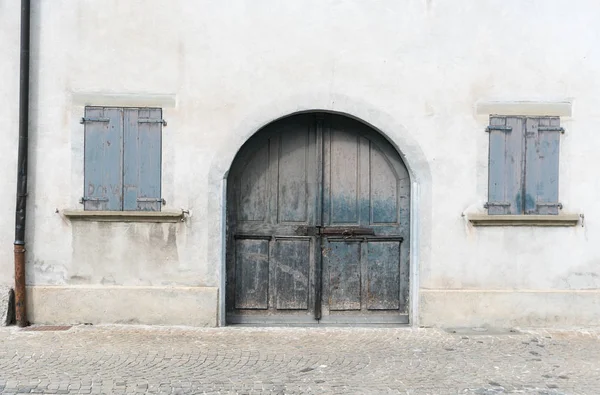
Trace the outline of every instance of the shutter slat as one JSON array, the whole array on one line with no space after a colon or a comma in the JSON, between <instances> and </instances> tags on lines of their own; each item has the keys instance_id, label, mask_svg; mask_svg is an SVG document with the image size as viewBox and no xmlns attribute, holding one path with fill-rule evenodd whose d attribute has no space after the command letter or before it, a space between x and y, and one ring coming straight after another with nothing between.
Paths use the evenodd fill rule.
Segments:
<instances>
[{"instance_id":1,"label":"shutter slat","mask_svg":"<svg viewBox=\"0 0 600 395\"><path fill-rule=\"evenodd\" d=\"M93 122L85 123L84 134L85 138L84 149L84 194L83 198L84 210L122 210L122 150L123 146L122 123L122 109L107 109L88 106L85 110L85 117L95 119L108 119L108 122Z\"/></svg>"},{"instance_id":2,"label":"shutter slat","mask_svg":"<svg viewBox=\"0 0 600 395\"><path fill-rule=\"evenodd\" d=\"M125 129L124 184L124 210L160 211L161 207L161 138L162 122L148 122L148 120L162 120L162 109L126 109L125 114Z\"/></svg>"}]
</instances>

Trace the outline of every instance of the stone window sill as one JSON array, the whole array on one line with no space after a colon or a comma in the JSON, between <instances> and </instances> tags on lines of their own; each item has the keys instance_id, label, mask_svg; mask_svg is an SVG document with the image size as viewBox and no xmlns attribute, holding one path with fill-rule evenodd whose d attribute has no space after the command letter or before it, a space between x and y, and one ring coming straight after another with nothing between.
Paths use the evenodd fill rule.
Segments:
<instances>
[{"instance_id":1,"label":"stone window sill","mask_svg":"<svg viewBox=\"0 0 600 395\"><path fill-rule=\"evenodd\" d=\"M184 214L182 210L174 211L96 211L71 210L63 210L61 214L73 221L110 222L149 222L168 223L181 222L184 218Z\"/></svg>"},{"instance_id":2,"label":"stone window sill","mask_svg":"<svg viewBox=\"0 0 600 395\"><path fill-rule=\"evenodd\" d=\"M499 215L477 214L468 214L467 217L468 221L474 226L525 226L548 227L566 227L579 225L578 224L581 218L580 214L541 215Z\"/></svg>"}]
</instances>

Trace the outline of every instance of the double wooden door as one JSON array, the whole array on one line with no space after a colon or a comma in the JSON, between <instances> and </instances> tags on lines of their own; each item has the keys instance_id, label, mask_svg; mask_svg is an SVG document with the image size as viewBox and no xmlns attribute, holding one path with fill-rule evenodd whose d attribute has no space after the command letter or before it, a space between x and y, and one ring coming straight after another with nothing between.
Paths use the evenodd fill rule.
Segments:
<instances>
[{"instance_id":1,"label":"double wooden door","mask_svg":"<svg viewBox=\"0 0 600 395\"><path fill-rule=\"evenodd\" d=\"M407 323L410 183L408 173L396 150L378 133L360 122L338 115L319 113L311 113L291 116L272 123L252 137L238 153L228 177L226 318L229 324L299 324L322 323L350 324Z\"/></svg>"}]
</instances>

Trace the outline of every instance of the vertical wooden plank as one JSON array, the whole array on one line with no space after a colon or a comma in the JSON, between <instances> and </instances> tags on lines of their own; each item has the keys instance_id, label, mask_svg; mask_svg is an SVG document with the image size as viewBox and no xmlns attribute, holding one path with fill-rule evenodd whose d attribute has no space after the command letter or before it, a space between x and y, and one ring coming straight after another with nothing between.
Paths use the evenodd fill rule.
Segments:
<instances>
[{"instance_id":1,"label":"vertical wooden plank","mask_svg":"<svg viewBox=\"0 0 600 395\"><path fill-rule=\"evenodd\" d=\"M361 241L331 241L327 243L327 254L325 260L326 287L328 290L328 306L330 311L361 310Z\"/></svg>"},{"instance_id":2,"label":"vertical wooden plank","mask_svg":"<svg viewBox=\"0 0 600 395\"><path fill-rule=\"evenodd\" d=\"M324 220L323 216L324 192L323 184L324 184L324 134L324 123L325 115L321 113L320 114L316 114L313 131L315 142L315 160L314 175L315 185L314 189L315 205L313 216L315 225L322 225Z\"/></svg>"},{"instance_id":3,"label":"vertical wooden plank","mask_svg":"<svg viewBox=\"0 0 600 395\"><path fill-rule=\"evenodd\" d=\"M272 133L268 141L269 149L268 187L269 189L269 208L267 214L269 227L271 228L268 233L271 235L277 235L279 216L279 170L280 148L281 139L280 138L280 133ZM275 309L277 293L277 267L274 255L276 248L276 240L270 240L270 260L268 285L269 289L269 309Z\"/></svg>"},{"instance_id":4,"label":"vertical wooden plank","mask_svg":"<svg viewBox=\"0 0 600 395\"><path fill-rule=\"evenodd\" d=\"M539 187L543 187L540 183L541 173L539 155L540 153L538 129L539 126L548 126L540 124L540 119L530 117L525 120L525 138L526 142L525 155L525 186L524 191L525 195L524 202L524 214L533 214L537 213L537 202Z\"/></svg>"},{"instance_id":5,"label":"vertical wooden plank","mask_svg":"<svg viewBox=\"0 0 600 395\"><path fill-rule=\"evenodd\" d=\"M368 276L368 284L367 307L370 310L396 310L400 308L400 242L394 241L369 241L367 244L368 251L367 256Z\"/></svg>"},{"instance_id":6,"label":"vertical wooden plank","mask_svg":"<svg viewBox=\"0 0 600 395\"><path fill-rule=\"evenodd\" d=\"M317 210L321 208L321 195L317 193L321 190L316 181L322 176L321 171L319 154L317 150L318 146L316 139L317 129L314 116L304 117L306 120L304 125L304 129L307 133L306 160L306 183L305 187L306 195L306 211L307 213L306 224L320 224L320 218L317 222L317 216L321 217Z\"/></svg>"},{"instance_id":7,"label":"vertical wooden plank","mask_svg":"<svg viewBox=\"0 0 600 395\"><path fill-rule=\"evenodd\" d=\"M369 271L369 250L368 241L365 239L363 239L361 244L360 253L361 288L361 304L360 308L362 312L368 314L369 306L369 290L370 286Z\"/></svg>"},{"instance_id":8,"label":"vertical wooden plank","mask_svg":"<svg viewBox=\"0 0 600 395\"><path fill-rule=\"evenodd\" d=\"M308 131L305 126L287 128L279 137L280 141L279 164L278 217L278 223L285 223L294 222L299 223L306 223L308 216L307 217L308 191L307 187L308 159ZM293 124L289 126L297 126Z\"/></svg>"},{"instance_id":9,"label":"vertical wooden plank","mask_svg":"<svg viewBox=\"0 0 600 395\"><path fill-rule=\"evenodd\" d=\"M276 269L276 309L301 310L308 309L309 277L309 271L311 251L311 240L308 238L279 238L274 241L273 262Z\"/></svg>"},{"instance_id":10,"label":"vertical wooden plank","mask_svg":"<svg viewBox=\"0 0 600 395\"><path fill-rule=\"evenodd\" d=\"M147 122L153 120L157 121L162 119L162 109L124 109L124 170L123 174L124 186L124 210L161 211L161 148L162 122Z\"/></svg>"},{"instance_id":11,"label":"vertical wooden plank","mask_svg":"<svg viewBox=\"0 0 600 395\"><path fill-rule=\"evenodd\" d=\"M524 211L524 196L523 192L524 188L525 158L525 119L520 117L508 117L506 122L508 126L512 126L512 132L506 133L506 164L505 168L506 190L506 199L511 203L508 214L522 214Z\"/></svg>"},{"instance_id":12,"label":"vertical wooden plank","mask_svg":"<svg viewBox=\"0 0 600 395\"><path fill-rule=\"evenodd\" d=\"M527 120L526 175L526 202L525 213L530 214L542 214L557 215L559 210L558 205L559 148L560 133L557 129L560 125L559 117L545 118L531 118Z\"/></svg>"},{"instance_id":13,"label":"vertical wooden plank","mask_svg":"<svg viewBox=\"0 0 600 395\"><path fill-rule=\"evenodd\" d=\"M322 221L321 225L326 226L331 224L331 196L332 198L331 186L331 130L328 124L323 130L322 134L323 138L323 168L322 172L323 176L322 181Z\"/></svg>"},{"instance_id":14,"label":"vertical wooden plank","mask_svg":"<svg viewBox=\"0 0 600 395\"><path fill-rule=\"evenodd\" d=\"M239 309L268 309L269 246L269 240L245 239L240 239L235 241L235 264L236 272L235 307Z\"/></svg>"},{"instance_id":15,"label":"vertical wooden plank","mask_svg":"<svg viewBox=\"0 0 600 395\"><path fill-rule=\"evenodd\" d=\"M359 141L359 225L363 226L367 226L371 225L371 182L370 180L371 176L371 155L370 157L371 142L361 134Z\"/></svg>"},{"instance_id":16,"label":"vertical wooden plank","mask_svg":"<svg viewBox=\"0 0 600 395\"><path fill-rule=\"evenodd\" d=\"M538 196L538 201L544 203L557 204L554 206L545 206L537 211L541 214L546 214L557 215L559 212L559 169L560 143L561 133L558 129L560 128L560 117L549 118L549 127L555 130L541 132L540 137L540 152L541 168L543 169L541 181L544 186L543 190Z\"/></svg>"},{"instance_id":17,"label":"vertical wooden plank","mask_svg":"<svg viewBox=\"0 0 600 395\"><path fill-rule=\"evenodd\" d=\"M267 222L272 225L278 224L279 190L279 164L280 142L280 138L279 134L273 134L268 140L269 163L268 164L268 201Z\"/></svg>"},{"instance_id":18,"label":"vertical wooden plank","mask_svg":"<svg viewBox=\"0 0 600 395\"><path fill-rule=\"evenodd\" d=\"M268 194L268 186L267 182L268 178L269 156L269 144L264 145L256 148L255 154L250 158L247 164L241 171L239 178L239 188L238 215L240 221L253 221L264 222L267 218L267 212L269 207Z\"/></svg>"},{"instance_id":19,"label":"vertical wooden plank","mask_svg":"<svg viewBox=\"0 0 600 395\"><path fill-rule=\"evenodd\" d=\"M495 205L495 203L500 203L507 202L506 193L505 167L506 165L506 136L504 131L493 129L493 126L506 126L506 118L500 117L490 117L490 126L492 126L489 133L489 138L488 193L488 201L490 205L487 212L491 215L496 214L506 214L510 211L508 207L500 205Z\"/></svg>"},{"instance_id":20,"label":"vertical wooden plank","mask_svg":"<svg viewBox=\"0 0 600 395\"><path fill-rule=\"evenodd\" d=\"M122 210L122 202L123 136L123 115L121 109L111 108L87 107L85 111L85 118L102 119L108 119L108 122L102 121L90 121L85 123L84 134L84 210Z\"/></svg>"},{"instance_id":21,"label":"vertical wooden plank","mask_svg":"<svg viewBox=\"0 0 600 395\"><path fill-rule=\"evenodd\" d=\"M358 225L359 221L359 204L358 200L359 188L359 143L358 136L354 133L344 130L343 125L334 125L337 127L331 131L331 138L330 151L326 154L330 154L330 175L331 211L330 224L347 224Z\"/></svg>"},{"instance_id":22,"label":"vertical wooden plank","mask_svg":"<svg viewBox=\"0 0 600 395\"><path fill-rule=\"evenodd\" d=\"M371 165L370 172L370 186L371 192L370 196L371 212L371 223L376 224L394 224L398 222L398 177L381 151L371 143L370 158Z\"/></svg>"}]
</instances>

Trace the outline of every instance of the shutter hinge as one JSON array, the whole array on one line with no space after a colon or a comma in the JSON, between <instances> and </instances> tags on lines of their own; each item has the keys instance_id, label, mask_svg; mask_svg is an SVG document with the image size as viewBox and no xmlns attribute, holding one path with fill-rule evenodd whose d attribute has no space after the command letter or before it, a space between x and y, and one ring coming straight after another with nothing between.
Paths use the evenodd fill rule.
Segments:
<instances>
[{"instance_id":1,"label":"shutter hinge","mask_svg":"<svg viewBox=\"0 0 600 395\"><path fill-rule=\"evenodd\" d=\"M557 207L562 210L563 208L563 207L562 203L558 202L559 203L536 203L536 206L539 207Z\"/></svg>"},{"instance_id":2,"label":"shutter hinge","mask_svg":"<svg viewBox=\"0 0 600 395\"><path fill-rule=\"evenodd\" d=\"M82 117L80 121L81 124L89 123L94 122L110 122L110 118L95 118L89 117L91 118L86 117Z\"/></svg>"},{"instance_id":3,"label":"shutter hinge","mask_svg":"<svg viewBox=\"0 0 600 395\"><path fill-rule=\"evenodd\" d=\"M512 127L510 126L491 125L487 127L486 126L485 132L497 131L510 132L512 131Z\"/></svg>"},{"instance_id":4,"label":"shutter hinge","mask_svg":"<svg viewBox=\"0 0 600 395\"><path fill-rule=\"evenodd\" d=\"M166 120L162 119L141 118L140 118L138 119L138 123L160 123L164 126L165 126L166 128L167 124Z\"/></svg>"},{"instance_id":5,"label":"shutter hinge","mask_svg":"<svg viewBox=\"0 0 600 395\"><path fill-rule=\"evenodd\" d=\"M494 207L498 206L503 207L507 207L511 205L511 203L509 202L485 202L484 204L484 208Z\"/></svg>"},{"instance_id":6,"label":"shutter hinge","mask_svg":"<svg viewBox=\"0 0 600 395\"><path fill-rule=\"evenodd\" d=\"M105 197L88 197L84 196L80 198L79 203L82 204L87 201L98 201L96 202L105 201L109 201L109 199Z\"/></svg>"},{"instance_id":7,"label":"shutter hinge","mask_svg":"<svg viewBox=\"0 0 600 395\"><path fill-rule=\"evenodd\" d=\"M137 198L137 202L160 202L162 205L166 205L166 200L163 198Z\"/></svg>"},{"instance_id":8,"label":"shutter hinge","mask_svg":"<svg viewBox=\"0 0 600 395\"><path fill-rule=\"evenodd\" d=\"M559 132L562 134L566 133L565 132L565 129L562 127L545 126L542 126L538 127L538 132Z\"/></svg>"}]
</instances>

